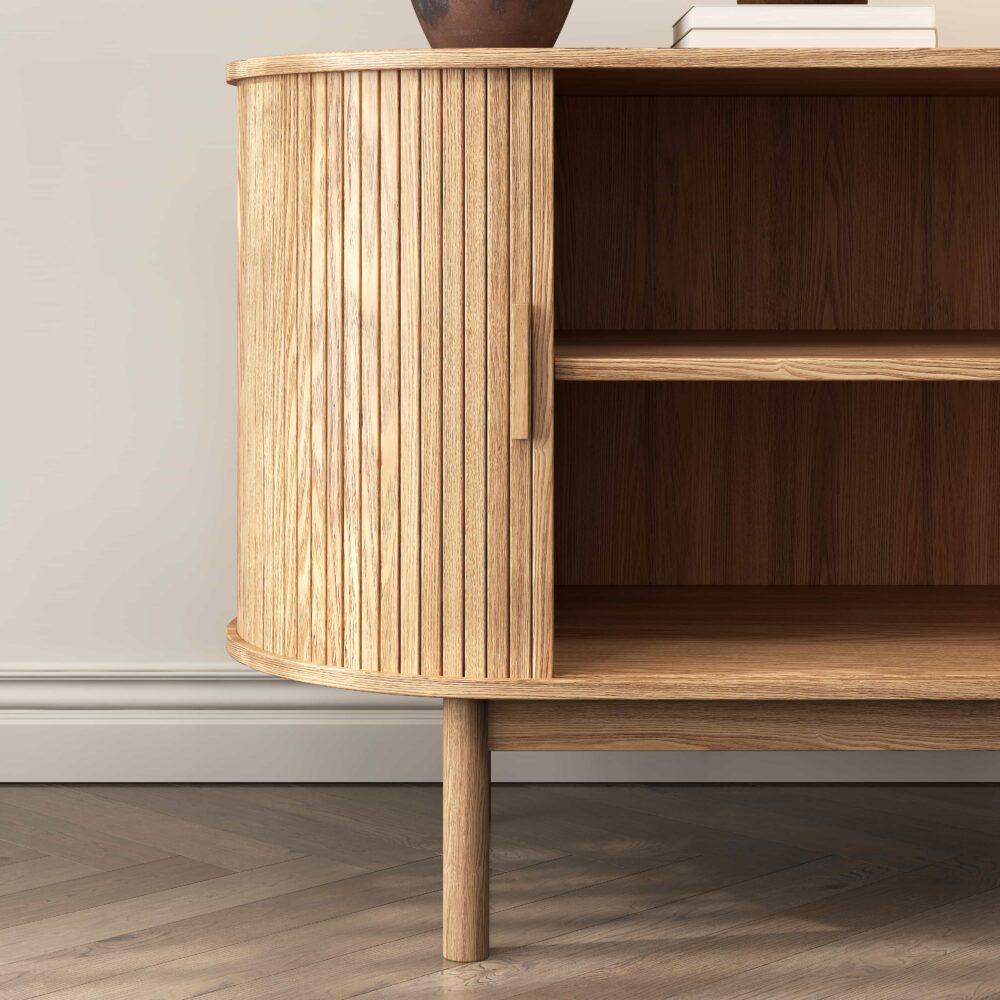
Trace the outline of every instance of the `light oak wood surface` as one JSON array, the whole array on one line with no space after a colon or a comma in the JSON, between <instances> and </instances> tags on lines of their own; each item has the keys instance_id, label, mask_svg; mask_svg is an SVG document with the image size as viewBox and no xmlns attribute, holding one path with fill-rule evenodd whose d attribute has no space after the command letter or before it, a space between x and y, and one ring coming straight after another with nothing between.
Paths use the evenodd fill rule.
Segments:
<instances>
[{"instance_id":1,"label":"light oak wood surface","mask_svg":"<svg viewBox=\"0 0 1000 1000\"><path fill-rule=\"evenodd\" d=\"M1000 701L1000 623L996 588L693 588L574 587L559 589L553 679L396 678L367 671L348 671L279 658L247 645L231 624L227 649L237 660L262 671L302 681L366 691L474 699L657 700L840 700Z\"/></svg>"},{"instance_id":2,"label":"light oak wood surface","mask_svg":"<svg viewBox=\"0 0 1000 1000\"><path fill-rule=\"evenodd\" d=\"M784 668L821 679L826 671L871 670L872 678L910 676L915 697L924 678L933 686L951 673L978 672L984 680L1000 667L1000 587L830 587L564 587L557 590L556 677L636 679L702 670L707 675L779 672Z\"/></svg>"},{"instance_id":3,"label":"light oak wood surface","mask_svg":"<svg viewBox=\"0 0 1000 1000\"><path fill-rule=\"evenodd\" d=\"M807 49L795 50L676 50L668 48L606 48L498 49L462 49L355 51L251 58L233 61L227 65L227 80L232 83L259 76L359 70L477 68L528 69L617 69L626 70L691 68L779 68L892 69L921 68L943 70L1000 69L1000 52L994 49L858 50Z\"/></svg>"},{"instance_id":4,"label":"light oak wood surface","mask_svg":"<svg viewBox=\"0 0 1000 1000\"><path fill-rule=\"evenodd\" d=\"M968 380L1000 381L1000 335L992 332L973 334L965 332L801 331L763 332L565 331L556 336L554 370L557 381L773 381L804 380L823 381Z\"/></svg>"},{"instance_id":5,"label":"light oak wood surface","mask_svg":"<svg viewBox=\"0 0 1000 1000\"><path fill-rule=\"evenodd\" d=\"M443 706L443 954L446 959L459 962L481 961L489 954L489 849L490 827L490 757L485 703L467 700L445 699Z\"/></svg>"},{"instance_id":6,"label":"light oak wood surface","mask_svg":"<svg viewBox=\"0 0 1000 1000\"><path fill-rule=\"evenodd\" d=\"M489 704L489 744L491 750L740 751L900 751L918 750L957 751L993 750L1000 742L1000 702L764 702L760 701L724 702L560 702L496 701Z\"/></svg>"},{"instance_id":7,"label":"light oak wood surface","mask_svg":"<svg viewBox=\"0 0 1000 1000\"><path fill-rule=\"evenodd\" d=\"M239 91L240 154L238 620L248 644L297 661L396 676L530 678L551 672L551 634L535 635L532 623L551 630L551 590L533 586L551 579L551 552L534 550L532 532L551 523L551 494L552 396L531 372L535 356L551 356L551 266L536 255L551 252L551 183L534 183L552 170L550 71L429 67L272 76L248 81Z\"/></svg>"}]
</instances>

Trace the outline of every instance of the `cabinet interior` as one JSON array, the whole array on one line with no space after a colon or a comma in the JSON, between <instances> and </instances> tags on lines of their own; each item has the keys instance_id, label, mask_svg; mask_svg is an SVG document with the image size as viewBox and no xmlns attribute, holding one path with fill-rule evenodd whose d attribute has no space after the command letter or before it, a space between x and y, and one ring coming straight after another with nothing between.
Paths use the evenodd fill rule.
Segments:
<instances>
[{"instance_id":1,"label":"cabinet interior","mask_svg":"<svg viewBox=\"0 0 1000 1000\"><path fill-rule=\"evenodd\" d=\"M951 667L994 661L1000 630L1000 184L1000 100L997 96L562 94L555 104L555 307L556 311L555 482L556 677L581 670L669 671L678 664L774 663L776 658L819 667L835 662ZM856 367L823 369L845 344Z\"/></svg>"}]
</instances>

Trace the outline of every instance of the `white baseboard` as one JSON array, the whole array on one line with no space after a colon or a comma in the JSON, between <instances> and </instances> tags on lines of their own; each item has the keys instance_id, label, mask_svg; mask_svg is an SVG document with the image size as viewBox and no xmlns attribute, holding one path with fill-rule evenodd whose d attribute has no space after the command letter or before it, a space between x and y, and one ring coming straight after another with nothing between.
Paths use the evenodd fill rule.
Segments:
<instances>
[{"instance_id":1,"label":"white baseboard","mask_svg":"<svg viewBox=\"0 0 1000 1000\"><path fill-rule=\"evenodd\" d=\"M368 697L270 678L233 663L199 664L0 664L0 782L435 782L440 780L440 707L435 700ZM840 782L1000 782L1000 753L578 753L495 753L492 772L495 781Z\"/></svg>"}]
</instances>

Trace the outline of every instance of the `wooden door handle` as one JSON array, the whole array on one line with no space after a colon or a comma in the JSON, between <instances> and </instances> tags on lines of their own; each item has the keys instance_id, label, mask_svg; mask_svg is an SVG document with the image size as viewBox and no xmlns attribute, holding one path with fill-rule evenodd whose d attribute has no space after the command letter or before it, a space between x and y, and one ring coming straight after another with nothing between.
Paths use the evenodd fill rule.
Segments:
<instances>
[{"instance_id":1,"label":"wooden door handle","mask_svg":"<svg viewBox=\"0 0 1000 1000\"><path fill-rule=\"evenodd\" d=\"M530 405L530 389L531 371L530 360L531 308L529 302L512 302L510 309L510 435L512 440L528 440L531 432Z\"/></svg>"}]
</instances>

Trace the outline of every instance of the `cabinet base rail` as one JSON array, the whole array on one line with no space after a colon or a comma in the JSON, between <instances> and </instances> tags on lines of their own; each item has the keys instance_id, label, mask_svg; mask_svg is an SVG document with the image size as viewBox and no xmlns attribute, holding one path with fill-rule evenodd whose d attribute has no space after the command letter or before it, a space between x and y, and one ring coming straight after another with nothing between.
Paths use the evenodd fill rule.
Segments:
<instances>
[{"instance_id":1,"label":"cabinet base rail","mask_svg":"<svg viewBox=\"0 0 1000 1000\"><path fill-rule=\"evenodd\" d=\"M713 750L972 751L1000 749L1000 702L876 701L736 701L642 702L604 701L492 701L446 698L443 704L443 957L456 962L478 962L489 955L490 754L494 750Z\"/></svg>"}]
</instances>

